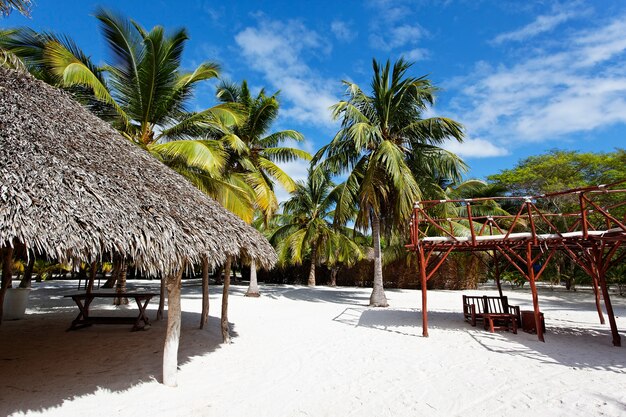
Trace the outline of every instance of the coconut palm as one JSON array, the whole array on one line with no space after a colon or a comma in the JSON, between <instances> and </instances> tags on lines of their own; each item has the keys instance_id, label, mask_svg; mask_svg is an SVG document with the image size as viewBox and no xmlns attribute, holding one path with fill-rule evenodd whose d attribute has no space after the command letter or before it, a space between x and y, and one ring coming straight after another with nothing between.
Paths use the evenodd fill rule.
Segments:
<instances>
[{"instance_id":1,"label":"coconut palm","mask_svg":"<svg viewBox=\"0 0 626 417\"><path fill-rule=\"evenodd\" d=\"M284 141L289 140L299 142L304 139L302 134L294 130L284 130L270 133L271 125L277 120L279 108L278 93L267 95L263 89L254 98L251 93L245 80L240 85L224 82L219 85L217 91L217 97L225 105L239 105L245 117L243 121L232 128L231 134L224 136L224 141L228 150L228 169L232 172L243 175L245 181L254 191L256 207L265 217L265 221L269 220L278 207L278 201L274 191L274 183L278 184L289 192L295 191L296 186L295 181L276 164L290 162L299 159L310 161L311 155L307 152L296 148L281 146Z\"/></svg>"},{"instance_id":2,"label":"coconut palm","mask_svg":"<svg viewBox=\"0 0 626 417\"><path fill-rule=\"evenodd\" d=\"M225 189L237 191L236 184L221 180L220 173L224 170L227 154L220 141L210 140L228 133L230 125L240 121L240 114L233 105L221 104L200 112L187 112L186 108L197 84L219 76L219 66L211 62L202 63L192 71L181 71L181 59L187 37L185 29L177 30L169 34L159 25L147 31L136 22L99 8L96 13L110 53L109 62L103 66L96 66L70 38L24 28L4 32L0 38L0 46L20 57L32 74L49 83L68 89L97 115L108 121L129 140L145 148L167 163L177 167L184 166L191 169L180 173L192 178L198 169L202 174L194 182L208 190ZM200 138L195 140L179 140L191 138Z\"/></svg>"},{"instance_id":3,"label":"coconut palm","mask_svg":"<svg viewBox=\"0 0 626 417\"><path fill-rule=\"evenodd\" d=\"M0 15L4 16L8 16L13 10L17 10L20 13L25 16L29 16L30 10L32 4L32 0L0 0Z\"/></svg>"},{"instance_id":4,"label":"coconut palm","mask_svg":"<svg viewBox=\"0 0 626 417\"><path fill-rule=\"evenodd\" d=\"M333 117L342 121L341 128L329 144L320 149L314 159L314 163L320 161L323 168L339 174L348 173L345 189L338 199L336 215L340 223L344 220L344 213L356 206L360 207L355 226L364 229L371 228L374 248L374 283L369 305L376 306L388 306L383 286L381 247L380 243L381 231L389 234L395 227L408 220L414 201L421 196L422 186L432 183L432 178L446 177L458 180L466 166L457 156L439 147L445 141L451 138L461 141L463 136L462 127L458 122L444 117L423 118L423 114L434 102L437 89L426 77L415 78L407 75L407 70L413 65L400 58L392 67L388 60L383 67L374 59L373 64L374 75L369 96L354 82L343 81L347 88L346 98L333 106Z\"/></svg>"},{"instance_id":5,"label":"coconut palm","mask_svg":"<svg viewBox=\"0 0 626 417\"><path fill-rule=\"evenodd\" d=\"M318 168L309 168L307 182L298 182L295 189L291 194L291 198L283 203L283 225L276 230L270 239L277 249L279 256L279 263L287 263L300 264L305 257L309 257L311 262L308 280L308 285L312 286L316 285L316 265L322 260L349 259L348 251L357 254L361 253L360 247L338 228L333 226L332 217L337 195L343 187L334 188L328 172Z\"/></svg>"}]
</instances>

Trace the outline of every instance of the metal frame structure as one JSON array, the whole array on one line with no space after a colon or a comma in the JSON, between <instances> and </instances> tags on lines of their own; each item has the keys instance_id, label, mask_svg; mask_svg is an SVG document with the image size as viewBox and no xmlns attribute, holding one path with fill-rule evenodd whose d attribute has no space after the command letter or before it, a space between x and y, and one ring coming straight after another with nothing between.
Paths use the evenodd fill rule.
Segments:
<instances>
[{"instance_id":1,"label":"metal frame structure","mask_svg":"<svg viewBox=\"0 0 626 417\"><path fill-rule=\"evenodd\" d=\"M621 346L620 336L616 324L606 281L606 272L626 257L626 180L611 184L579 188L537 196L480 198L449 200L429 200L416 202L414 208L410 225L411 243L406 245L409 250L416 251L422 291L423 336L428 337L427 284L451 252L486 253L494 259L496 281L501 295L499 260L505 260L509 266L514 268L530 283L538 340L545 341L542 329L536 283L557 251L564 253L591 277L600 321L605 324L600 301L600 292L604 302L612 333L613 345ZM510 215L474 215L471 207L495 203L509 208ZM439 214L448 212L453 207L457 217L438 217ZM553 208L566 206L572 209L566 213L555 213Z\"/></svg>"}]
</instances>

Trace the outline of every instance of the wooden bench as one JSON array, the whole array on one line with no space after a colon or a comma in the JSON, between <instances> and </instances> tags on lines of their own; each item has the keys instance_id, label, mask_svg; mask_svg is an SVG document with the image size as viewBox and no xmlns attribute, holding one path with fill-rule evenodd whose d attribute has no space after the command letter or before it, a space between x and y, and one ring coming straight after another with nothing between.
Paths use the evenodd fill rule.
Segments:
<instances>
[{"instance_id":1,"label":"wooden bench","mask_svg":"<svg viewBox=\"0 0 626 417\"><path fill-rule=\"evenodd\" d=\"M149 327L150 323L145 311L149 302L157 293L140 292L112 293L96 293L82 293L66 295L64 297L71 297L77 305L79 309L79 313L76 318L72 321L70 328L67 330L73 330L97 324L133 324L132 331L141 330ZM96 298L103 298L110 299L120 297L134 298L138 307L139 311L137 316L90 316L90 308L92 301Z\"/></svg>"},{"instance_id":2,"label":"wooden bench","mask_svg":"<svg viewBox=\"0 0 626 417\"><path fill-rule=\"evenodd\" d=\"M491 314L510 315L514 316L516 320L516 324L521 323L520 310L519 306L512 306L508 304L508 298L505 296L473 296L463 295L463 310L464 320L469 322L472 326L476 326L477 321L485 321L485 314Z\"/></svg>"},{"instance_id":3,"label":"wooden bench","mask_svg":"<svg viewBox=\"0 0 626 417\"><path fill-rule=\"evenodd\" d=\"M497 313L483 313L484 326L485 330L488 330L493 333L497 330L511 330L515 334L517 334L518 323L515 314Z\"/></svg>"}]
</instances>

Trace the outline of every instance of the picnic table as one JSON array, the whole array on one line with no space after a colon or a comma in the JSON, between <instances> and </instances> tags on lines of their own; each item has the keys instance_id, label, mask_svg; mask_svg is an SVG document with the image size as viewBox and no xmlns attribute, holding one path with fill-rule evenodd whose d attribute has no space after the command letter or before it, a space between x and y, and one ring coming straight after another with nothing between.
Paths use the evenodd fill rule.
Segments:
<instances>
[{"instance_id":1,"label":"picnic table","mask_svg":"<svg viewBox=\"0 0 626 417\"><path fill-rule=\"evenodd\" d=\"M73 330L86 327L95 324L133 324L132 331L141 330L150 326L149 320L146 314L146 310L149 300L159 293L143 292L134 292L116 293L110 292L102 293L98 292L86 293L81 293L65 295L65 297L71 297L77 305L79 309L79 313L76 318L72 321L70 328L67 330ZM92 316L90 309L93 299L100 298L110 299L118 297L133 298L136 302L139 311L137 316Z\"/></svg>"}]
</instances>

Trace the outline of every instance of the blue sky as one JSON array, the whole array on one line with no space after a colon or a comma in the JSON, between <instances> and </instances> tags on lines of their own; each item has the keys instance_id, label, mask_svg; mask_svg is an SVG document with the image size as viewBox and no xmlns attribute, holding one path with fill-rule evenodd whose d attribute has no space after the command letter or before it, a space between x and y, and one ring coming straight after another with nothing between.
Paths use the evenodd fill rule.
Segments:
<instances>
[{"instance_id":1,"label":"blue sky","mask_svg":"<svg viewBox=\"0 0 626 417\"><path fill-rule=\"evenodd\" d=\"M521 158L555 148L589 151L610 151L623 146L626 123L626 1L560 1L454 0L292 1L80 1L37 0L29 20L15 13L0 22L3 27L24 25L70 35L96 62L104 62L106 51L92 12L100 5L133 18L147 28L158 24L170 28L186 27L190 36L183 63L190 68L208 59L221 63L224 77L236 82L246 79L252 87L281 92L282 113L275 129L295 128L305 134L307 141L299 146L313 152L331 139L338 125L330 119L328 107L340 99L344 91L340 80L352 80L367 88L370 81L372 58L396 60L401 55L415 62L411 75L426 75L442 89L435 107L428 114L451 117L466 125L466 143L447 145L469 163L471 170L468 176L481 178L513 165ZM194 101L198 109L215 104L213 81L201 87ZM307 165L296 162L285 167L295 178L303 178Z\"/></svg>"}]
</instances>

